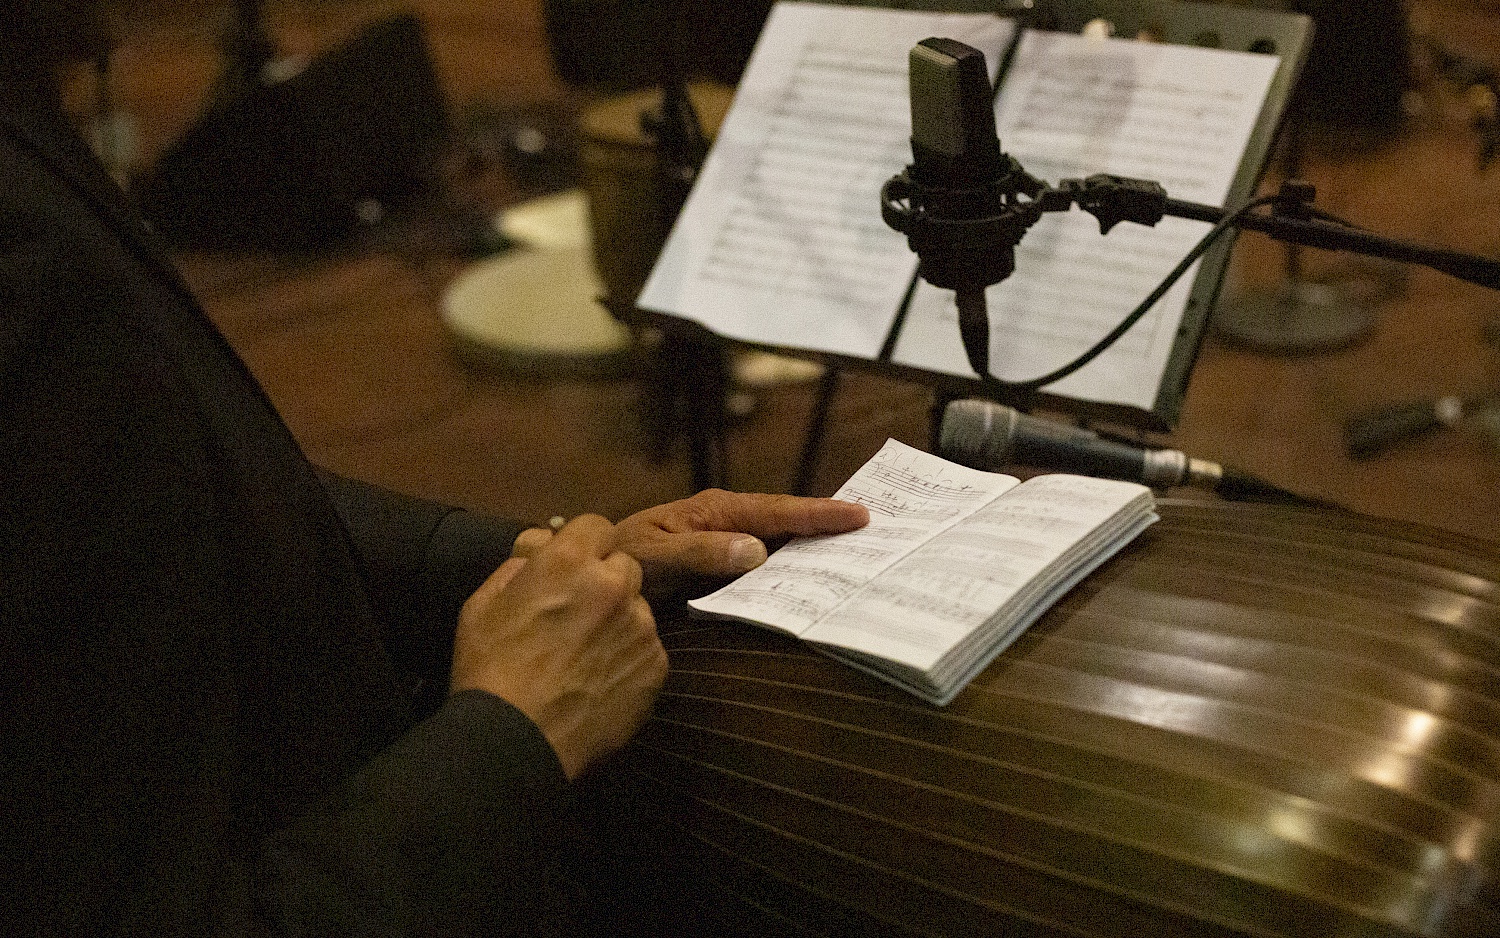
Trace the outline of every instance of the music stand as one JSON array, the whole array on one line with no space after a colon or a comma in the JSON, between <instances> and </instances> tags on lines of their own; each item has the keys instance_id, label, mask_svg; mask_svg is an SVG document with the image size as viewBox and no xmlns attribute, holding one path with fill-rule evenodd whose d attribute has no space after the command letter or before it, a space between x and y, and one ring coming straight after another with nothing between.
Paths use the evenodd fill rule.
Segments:
<instances>
[{"instance_id":1,"label":"music stand","mask_svg":"<svg viewBox=\"0 0 1500 938\"><path fill-rule=\"evenodd\" d=\"M1226 202L1236 203L1254 194L1308 47L1310 21L1303 16L1270 10L1175 2L1124 2L1120 0L1058 0L1041 4L1015 17L1026 28L1075 32L1101 18L1113 24L1115 35L1146 36L1161 42L1277 54L1278 60L1264 100L1235 172ZM1208 317L1221 287L1232 245L1232 235L1222 240L1202 258L1152 406L1148 408L1072 398L1044 391L1029 396L1025 404L1133 426L1143 430L1169 430L1179 417L1191 370L1205 336ZM977 379L915 367L892 360L903 321L898 315L879 353L872 358L825 351L814 352L738 334L735 339L774 351L816 356L834 368L871 368L931 386L940 394L993 396L993 387ZM821 437L829 397L836 391L837 375L826 376L809 431L795 489L805 490ZM920 1L915 3L849 2L842 6L899 7L954 12L995 11L995 3ZM666 316L681 323L682 314Z\"/></svg>"}]
</instances>

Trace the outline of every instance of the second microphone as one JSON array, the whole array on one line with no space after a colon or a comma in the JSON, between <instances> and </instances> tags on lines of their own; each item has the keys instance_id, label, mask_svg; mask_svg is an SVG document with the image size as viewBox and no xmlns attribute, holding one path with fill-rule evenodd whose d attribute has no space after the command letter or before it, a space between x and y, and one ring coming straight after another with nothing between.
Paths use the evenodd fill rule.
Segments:
<instances>
[{"instance_id":1,"label":"second microphone","mask_svg":"<svg viewBox=\"0 0 1500 938\"><path fill-rule=\"evenodd\" d=\"M996 471L1013 464L1031 465L1052 470L1134 481L1155 487L1190 486L1215 490L1225 475L1222 466L1169 449L1148 449L1106 439L1087 429L1025 415L1012 408L983 399L955 400L946 406L941 427L940 451L944 457L975 468Z\"/></svg>"}]
</instances>

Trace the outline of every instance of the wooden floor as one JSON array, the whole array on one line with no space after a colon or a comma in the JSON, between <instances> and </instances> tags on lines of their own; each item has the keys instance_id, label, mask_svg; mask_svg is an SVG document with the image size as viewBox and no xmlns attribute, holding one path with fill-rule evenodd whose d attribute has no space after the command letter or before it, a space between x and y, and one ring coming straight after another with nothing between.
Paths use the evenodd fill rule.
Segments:
<instances>
[{"instance_id":1,"label":"wooden floor","mask_svg":"<svg viewBox=\"0 0 1500 938\"><path fill-rule=\"evenodd\" d=\"M642 384L632 378L519 380L467 366L454 353L439 317L444 289L471 261L419 224L352 247L300 258L183 254L180 263L209 310L268 389L311 457L334 468L397 488L531 520L595 509L613 518L690 492L686 453L655 454L642 433ZM1498 389L1500 354L1486 330L1500 315L1500 295L1428 271L1410 270L1399 294L1381 301L1373 335L1339 352L1294 356L1261 354L1211 339L1201 355L1179 429L1159 442L1250 471L1276 484L1380 517L1408 520L1490 540L1500 538L1500 437L1473 423L1416 440L1372 461L1356 462L1343 455L1340 427L1347 418L1388 402L1453 394L1470 396ZM1319 205L1379 232L1500 257L1500 169L1478 172L1475 141L1453 96L1439 94L1398 135L1371 149L1326 142L1308 158L1304 175L1319 185ZM436 61L457 109L512 108L567 100L548 63L537 3L517 0L474 7L451 0L417 4L427 21ZM134 31L118 59L115 95L140 123L140 159L147 163L191 123L217 68L211 33L198 25L156 20ZM927 395L917 387L867 376L850 377L837 398L814 489L828 493L890 435L921 446L927 441ZM790 486L814 390L806 383L765 390L729 437L732 488L784 491ZM387 8L379 3L272 4L272 21L283 47L311 54ZM1416 3L1426 26L1484 61L1500 61L1500 15L1481 2ZM1282 250L1256 234L1240 239L1226 295L1277 283ZM495 208L518 195L515 185L492 178L475 195ZM1334 276L1348 270L1348 258L1315 254L1306 261L1314 272Z\"/></svg>"}]
</instances>

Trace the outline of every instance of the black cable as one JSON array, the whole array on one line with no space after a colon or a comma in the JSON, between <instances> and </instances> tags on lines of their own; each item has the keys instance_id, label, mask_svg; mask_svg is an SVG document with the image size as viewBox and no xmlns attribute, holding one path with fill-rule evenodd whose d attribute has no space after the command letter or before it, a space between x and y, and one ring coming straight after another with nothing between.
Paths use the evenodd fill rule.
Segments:
<instances>
[{"instance_id":1,"label":"black cable","mask_svg":"<svg viewBox=\"0 0 1500 938\"><path fill-rule=\"evenodd\" d=\"M1276 195L1267 195L1250 200L1231 213L1226 213L1147 297L1129 314L1093 346L1074 360L1044 375L1024 381L1006 381L988 373L988 318L984 308L984 291L959 291L954 295L958 304L961 330L967 320L970 327L963 336L965 349L971 365L986 385L1011 393L1030 393L1070 375L1084 367L1104 352L1146 315L1152 307L1223 234L1232 228L1253 209L1276 202L1280 197ZM983 322L983 339L978 341L979 324Z\"/></svg>"}]
</instances>

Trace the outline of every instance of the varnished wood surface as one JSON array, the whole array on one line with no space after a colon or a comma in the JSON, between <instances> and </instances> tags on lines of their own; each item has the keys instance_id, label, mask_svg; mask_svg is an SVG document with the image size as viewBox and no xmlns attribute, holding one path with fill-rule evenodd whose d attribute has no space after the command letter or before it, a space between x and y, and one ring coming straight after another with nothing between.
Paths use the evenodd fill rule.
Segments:
<instances>
[{"instance_id":1,"label":"varnished wood surface","mask_svg":"<svg viewBox=\"0 0 1500 938\"><path fill-rule=\"evenodd\" d=\"M1391 523L1263 506L1164 504L1162 521L1054 608L947 708L929 706L779 635L686 619L667 631L672 670L655 716L627 754L624 790L637 799L632 835L659 844L663 873L736 895L729 918L821 934L941 935L1470 936L1500 933L1496 867L1500 835L1500 559L1486 544L1452 540Z\"/></svg>"}]
</instances>

